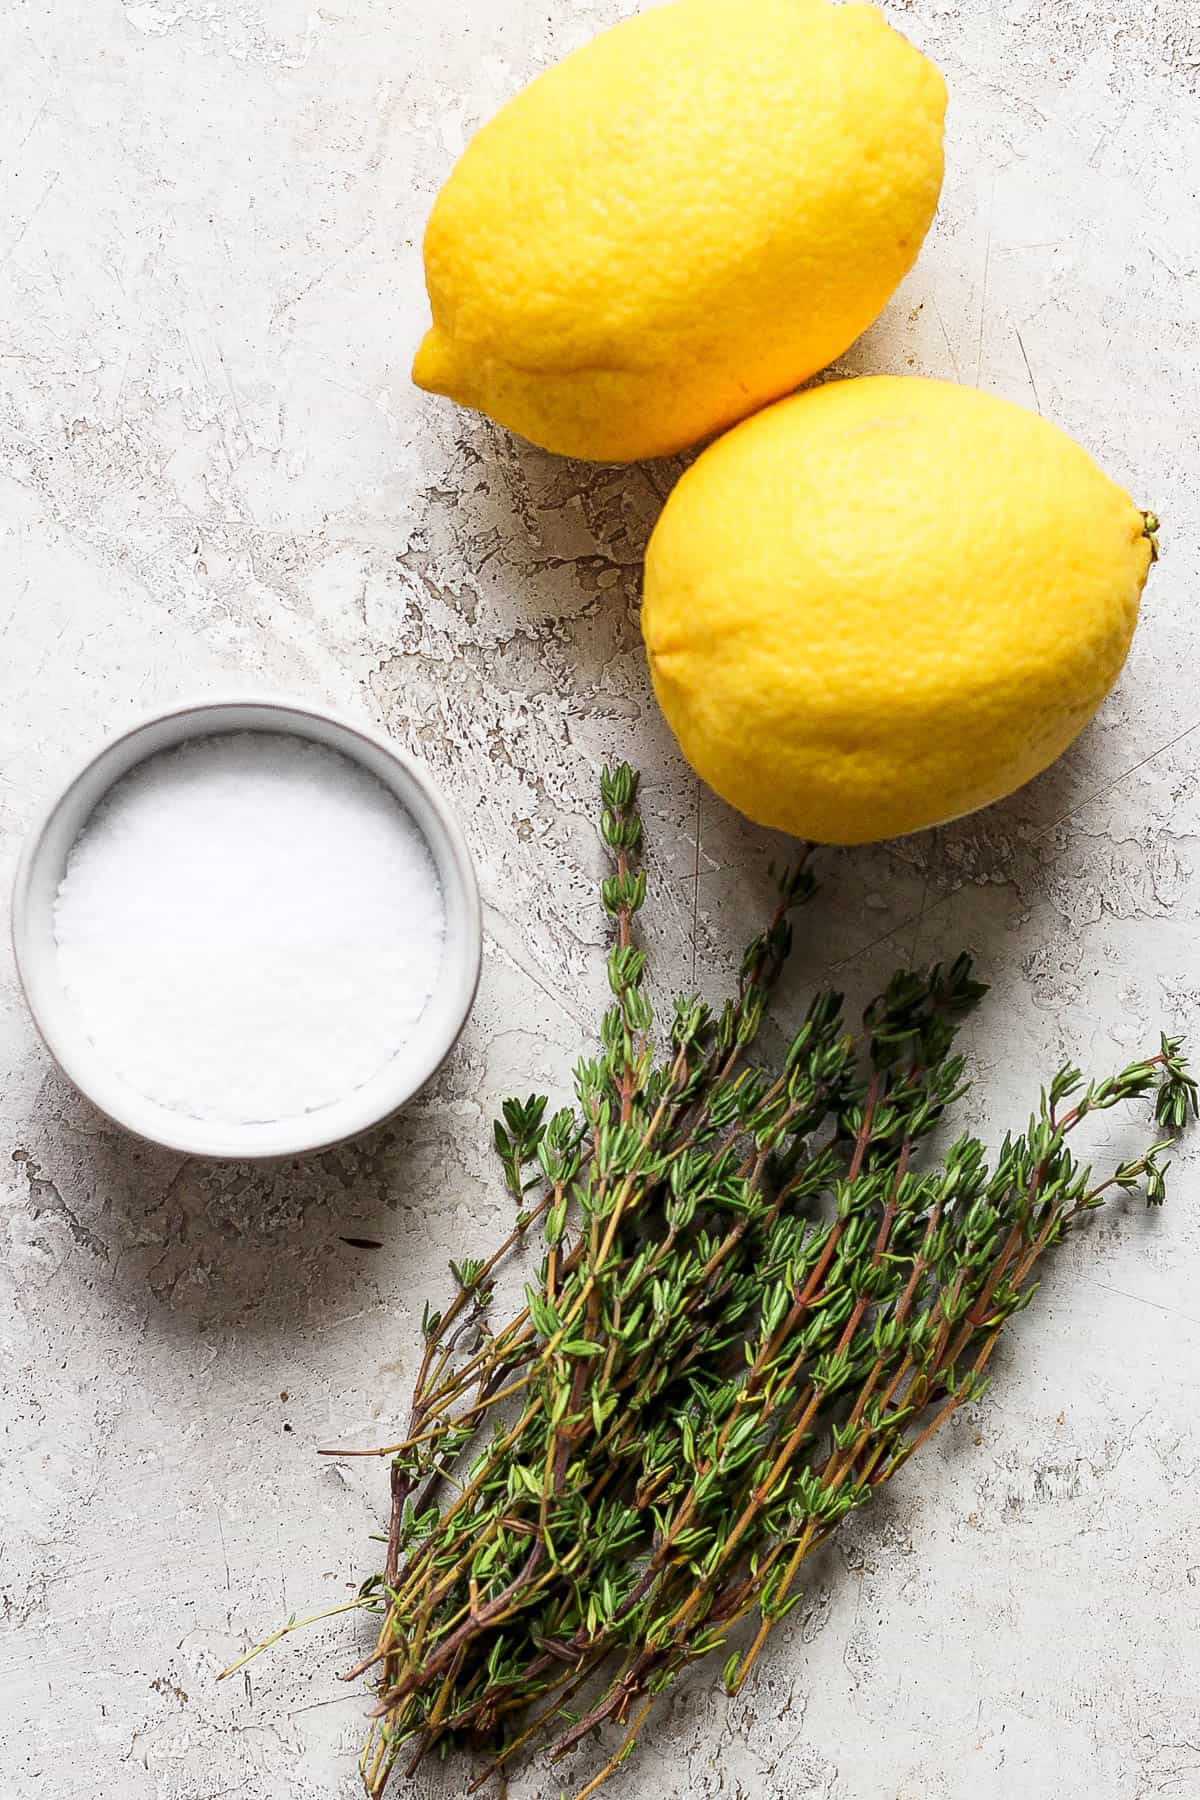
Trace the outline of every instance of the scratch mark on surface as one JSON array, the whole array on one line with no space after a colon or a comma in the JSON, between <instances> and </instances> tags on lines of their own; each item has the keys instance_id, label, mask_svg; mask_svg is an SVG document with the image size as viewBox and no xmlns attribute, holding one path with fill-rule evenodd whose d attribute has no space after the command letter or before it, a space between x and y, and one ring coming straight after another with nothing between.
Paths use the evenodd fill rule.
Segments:
<instances>
[{"instance_id":1,"label":"scratch mark on surface","mask_svg":"<svg viewBox=\"0 0 1200 1800\"><path fill-rule=\"evenodd\" d=\"M1200 719L1123 771L1110 782L1085 796L1074 806L1033 833L1032 842L1037 843L1060 826L1066 823L1089 805L1110 795L1132 775L1195 733L1200 727ZM898 937L906 929L949 904L960 890L954 888L941 896L925 909L909 914L864 944L849 952L830 967L831 975L854 964L880 945Z\"/></svg>"},{"instance_id":2,"label":"scratch mark on surface","mask_svg":"<svg viewBox=\"0 0 1200 1800\"><path fill-rule=\"evenodd\" d=\"M216 1508L216 1516L224 1566L227 1593L231 1591L231 1576L220 1508Z\"/></svg>"},{"instance_id":3,"label":"scratch mark on surface","mask_svg":"<svg viewBox=\"0 0 1200 1800\"><path fill-rule=\"evenodd\" d=\"M1087 160L1087 167L1098 170L1104 151L1115 145L1122 133L1132 110L1132 106L1128 104L1123 108L1115 125L1107 125L1098 133L1095 145Z\"/></svg>"},{"instance_id":4,"label":"scratch mark on surface","mask_svg":"<svg viewBox=\"0 0 1200 1800\"><path fill-rule=\"evenodd\" d=\"M1014 327L1029 381L1033 393L1036 409L1041 417L1043 411L1036 383L1025 346L1019 328Z\"/></svg>"},{"instance_id":5,"label":"scratch mark on surface","mask_svg":"<svg viewBox=\"0 0 1200 1800\"><path fill-rule=\"evenodd\" d=\"M921 897L908 956L909 963L914 964L916 959L921 930L925 915L929 896L929 884L927 878L923 884Z\"/></svg>"},{"instance_id":6,"label":"scratch mark on surface","mask_svg":"<svg viewBox=\"0 0 1200 1800\"><path fill-rule=\"evenodd\" d=\"M982 369L992 246L995 184L993 180L991 201L989 209L981 292L975 382L979 386Z\"/></svg>"},{"instance_id":7,"label":"scratch mark on surface","mask_svg":"<svg viewBox=\"0 0 1200 1800\"><path fill-rule=\"evenodd\" d=\"M961 371L957 356L938 304L936 295L931 293L932 307L941 330L952 368L956 380L961 380Z\"/></svg>"},{"instance_id":8,"label":"scratch mark on surface","mask_svg":"<svg viewBox=\"0 0 1200 1800\"><path fill-rule=\"evenodd\" d=\"M27 217L9 248L0 259L0 268L5 267L17 250L30 228L45 205L61 177L61 171L56 171L51 177L47 186Z\"/></svg>"},{"instance_id":9,"label":"scratch mark on surface","mask_svg":"<svg viewBox=\"0 0 1200 1800\"><path fill-rule=\"evenodd\" d=\"M217 356L243 439L248 446L250 437L247 430L238 395L227 362L220 344L216 341L215 346ZM230 457L230 467L232 472L236 465Z\"/></svg>"},{"instance_id":10,"label":"scratch mark on surface","mask_svg":"<svg viewBox=\"0 0 1200 1800\"><path fill-rule=\"evenodd\" d=\"M334 271L354 253L366 240L370 233L370 227L359 235L291 294L277 302L271 312L271 325L277 324L286 312L324 283Z\"/></svg>"},{"instance_id":11,"label":"scratch mark on surface","mask_svg":"<svg viewBox=\"0 0 1200 1800\"><path fill-rule=\"evenodd\" d=\"M11 605L7 616L0 627L0 641L7 636L11 628L15 618L19 615L22 604L29 592L31 584L27 579L16 597L15 602Z\"/></svg>"},{"instance_id":12,"label":"scratch mark on surface","mask_svg":"<svg viewBox=\"0 0 1200 1800\"><path fill-rule=\"evenodd\" d=\"M36 110L25 132L12 154L14 163L28 143L33 133L46 111L49 103L48 99L44 99Z\"/></svg>"},{"instance_id":13,"label":"scratch mark on surface","mask_svg":"<svg viewBox=\"0 0 1200 1800\"><path fill-rule=\"evenodd\" d=\"M289 1721L309 1711L334 1705L361 1704L361 1697L356 1691L348 1694L335 1696L329 1699L313 1702L294 1710L288 1714Z\"/></svg>"},{"instance_id":14,"label":"scratch mark on surface","mask_svg":"<svg viewBox=\"0 0 1200 1800\"><path fill-rule=\"evenodd\" d=\"M660 488L648 464L642 463L637 466L647 485L651 490L660 506L664 505L668 494Z\"/></svg>"},{"instance_id":15,"label":"scratch mark on surface","mask_svg":"<svg viewBox=\"0 0 1200 1800\"><path fill-rule=\"evenodd\" d=\"M1036 834L1039 837L1072 819L1083 808L1097 800L1106 797L1132 775L1187 738L1200 728L1199 719L1129 767L1110 782L1085 797L1065 813L1055 819Z\"/></svg>"},{"instance_id":16,"label":"scratch mark on surface","mask_svg":"<svg viewBox=\"0 0 1200 1800\"><path fill-rule=\"evenodd\" d=\"M1183 1312L1177 1308L1119 1289L1098 1281L1093 1278L1088 1278L1091 1285L1116 1296L1151 1308L1200 1327L1200 1318Z\"/></svg>"},{"instance_id":17,"label":"scratch mark on surface","mask_svg":"<svg viewBox=\"0 0 1200 1800\"><path fill-rule=\"evenodd\" d=\"M917 924L919 915L914 912L848 953L830 966L830 975L836 974L869 955L871 951L895 937L909 926ZM935 912L947 903L952 896L948 894L943 896L928 909L930 913Z\"/></svg>"},{"instance_id":18,"label":"scratch mark on surface","mask_svg":"<svg viewBox=\"0 0 1200 1800\"><path fill-rule=\"evenodd\" d=\"M526 962L515 955L511 947L493 930L489 935L493 948L516 969L535 985L566 1017L578 1025L581 1021L578 1014L565 999L537 974ZM497 920L503 917L495 907L486 902L483 910Z\"/></svg>"},{"instance_id":19,"label":"scratch mark on surface","mask_svg":"<svg viewBox=\"0 0 1200 1800\"><path fill-rule=\"evenodd\" d=\"M1147 238L1146 247L1149 254L1174 280L1179 281L1192 278L1197 273L1196 266L1191 266L1186 269L1177 269L1154 243Z\"/></svg>"}]
</instances>

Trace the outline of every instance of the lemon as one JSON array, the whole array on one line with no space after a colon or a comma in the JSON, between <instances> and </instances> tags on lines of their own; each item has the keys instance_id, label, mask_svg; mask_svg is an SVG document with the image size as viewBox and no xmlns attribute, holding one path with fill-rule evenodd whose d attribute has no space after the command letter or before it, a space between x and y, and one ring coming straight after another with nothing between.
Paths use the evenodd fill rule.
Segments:
<instances>
[{"instance_id":1,"label":"lemon","mask_svg":"<svg viewBox=\"0 0 1200 1800\"><path fill-rule=\"evenodd\" d=\"M545 448L581 458L622 461L674 452L747 415L830 363L873 321L914 260L936 207L942 176L944 84L938 71L869 5L829 5L823 0L679 0L623 22L538 77L474 136L436 200L425 237L425 269L434 320L413 364L416 384L473 407Z\"/></svg>"},{"instance_id":2,"label":"lemon","mask_svg":"<svg viewBox=\"0 0 1200 1800\"><path fill-rule=\"evenodd\" d=\"M704 452L673 489L647 548L643 626L655 691L689 764L724 798L756 821L811 839L849 845L909 832L984 806L1026 782L1061 753L1096 711L1126 658L1153 549L1155 524L1074 442L1043 419L993 395L932 379L877 377L834 382L786 399L739 426Z\"/></svg>"}]
</instances>

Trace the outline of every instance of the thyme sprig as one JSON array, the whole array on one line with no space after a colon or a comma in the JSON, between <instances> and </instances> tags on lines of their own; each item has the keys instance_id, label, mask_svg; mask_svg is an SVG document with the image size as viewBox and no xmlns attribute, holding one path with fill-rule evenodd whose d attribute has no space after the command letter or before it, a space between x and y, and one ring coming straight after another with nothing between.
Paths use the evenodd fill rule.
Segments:
<instances>
[{"instance_id":1,"label":"thyme sprig","mask_svg":"<svg viewBox=\"0 0 1200 1800\"><path fill-rule=\"evenodd\" d=\"M736 995L715 1013L696 995L678 998L661 1045L654 1042L645 953L634 941L634 921L646 898L636 774L626 764L602 774L601 834L613 864L600 892L614 932L598 1055L578 1064L575 1106L548 1116L543 1097L507 1102L494 1139L518 1218L493 1257L451 1264L455 1296L424 1319L424 1348L405 1437L372 1453L390 1458L392 1507L384 1566L353 1602L382 1616L376 1648L346 1679L370 1673L378 1700L361 1766L367 1793L381 1796L398 1762L411 1774L428 1752L465 1744L488 1753L475 1788L535 1747L563 1755L602 1724L622 1728L616 1751L578 1793L585 1800L626 1758L655 1699L689 1663L718 1654L747 1614L758 1628L723 1664L726 1689L741 1688L773 1627L798 1603L802 1563L960 1407L985 1392L987 1366L1004 1325L1033 1298L1038 1260L1116 1189L1161 1202L1170 1137L1196 1109L1197 1091L1176 1040L1099 1082L1062 1068L1023 1131L1007 1136L993 1164L971 1135L936 1151L930 1140L967 1087L955 1032L984 993L968 959L895 975L851 1032L838 993L818 992L784 1054L767 1068L748 1060L791 943L791 916L814 892L806 854L782 879L775 916L744 953ZM1151 1095L1163 1138L1098 1180L1070 1146L1088 1116ZM521 1311L494 1335L485 1321L495 1267L540 1221L545 1249Z\"/></svg>"}]
</instances>

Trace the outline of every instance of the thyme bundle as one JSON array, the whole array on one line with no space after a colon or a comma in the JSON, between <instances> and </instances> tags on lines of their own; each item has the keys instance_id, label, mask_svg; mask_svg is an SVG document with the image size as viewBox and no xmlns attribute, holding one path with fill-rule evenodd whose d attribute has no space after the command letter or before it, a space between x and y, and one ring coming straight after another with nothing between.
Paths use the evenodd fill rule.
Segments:
<instances>
[{"instance_id":1,"label":"thyme bundle","mask_svg":"<svg viewBox=\"0 0 1200 1800\"><path fill-rule=\"evenodd\" d=\"M548 1116L543 1097L506 1103L494 1137L518 1219L493 1257L451 1264L457 1291L445 1310L424 1315L424 1349L405 1438L371 1453L390 1458L392 1510L384 1566L349 1604L381 1616L376 1648L346 1679L369 1674L379 1697L361 1764L367 1794L381 1796L393 1771L460 1743L486 1754L471 1792L533 1748L564 1754L609 1721L622 1729L614 1752L578 1793L585 1800L626 1758L655 1699L690 1662L719 1654L740 1620L756 1621L723 1665L730 1693L745 1682L772 1627L797 1604L802 1563L962 1405L984 1393L987 1365L1004 1324L1033 1297L1038 1259L1115 1189L1163 1200L1164 1152L1197 1100L1178 1041L1098 1082L1061 1068L1024 1131L1007 1137L993 1164L970 1135L937 1154L928 1140L967 1087L955 1030L983 993L967 958L923 972L900 971L850 1033L837 993L820 992L776 1067L750 1063L771 988L790 950L790 916L814 891L806 855L782 880L776 916L744 953L737 995L715 1014L696 996L677 999L661 1053L652 1045L645 953L633 943L633 922L646 897L636 775L624 765L602 775L602 833L614 864L601 893L615 932L599 1055L577 1067L577 1106ZM1101 1179L1075 1158L1069 1139L1089 1115L1150 1095L1163 1137ZM486 1319L495 1268L540 1223L545 1251L518 1315L494 1332Z\"/></svg>"}]
</instances>

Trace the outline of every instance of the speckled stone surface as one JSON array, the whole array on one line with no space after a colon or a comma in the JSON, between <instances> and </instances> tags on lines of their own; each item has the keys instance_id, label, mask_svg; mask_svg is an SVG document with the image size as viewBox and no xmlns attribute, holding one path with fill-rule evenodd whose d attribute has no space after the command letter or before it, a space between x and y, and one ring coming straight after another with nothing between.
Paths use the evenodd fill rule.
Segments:
<instances>
[{"instance_id":1,"label":"speckled stone surface","mask_svg":"<svg viewBox=\"0 0 1200 1800\"><path fill-rule=\"evenodd\" d=\"M418 240L431 197L472 128L532 73L622 13L621 0L470 0L456 9L374 0L8 0L0 9L0 871L5 886L33 811L74 757L128 719L184 693L266 685L361 709L423 758L455 798L479 864L489 934L480 1003L456 1056L408 1116L359 1145L273 1172L193 1165L130 1143L89 1110L47 1063L0 953L0 1421L0 1796L123 1800L349 1800L363 1702L334 1681L358 1643L352 1620L319 1627L217 1688L215 1670L289 1612L331 1604L371 1568L386 1479L377 1462L319 1460L318 1446L385 1441L403 1401L423 1295L440 1292L448 1255L498 1236L507 1210L485 1148L492 1109L509 1090L564 1089L602 993L592 793L600 759L623 754L644 767L655 902L649 932L663 981L720 991L765 892L773 845L696 788L654 713L637 636L639 559L673 466L610 471L557 462L410 388L406 367L425 315ZM1200 727L1197 346L1200 339L1200 28L1189 0L897 0L885 10L942 64L953 94L944 206L917 270L844 367L961 377L1045 410L1164 519L1164 545L1132 658L1103 715L1058 768L986 816L895 845L829 856L786 1003L832 968L856 998L898 960L974 947L994 988L967 1044L978 1076L969 1119L996 1137L1064 1053L1108 1064L1172 1026L1196 1029ZM1196 1380L1200 1374L1200 1150L1183 1153L1166 1213L1119 1212L1070 1245L1003 1355L992 1397L938 1441L812 1571L807 1598L736 1705L696 1683L673 1699L611 1791L638 1800L1133 1800L1200 1794ZM517 1781L513 1800L552 1800L572 1770ZM463 1793L462 1776L433 1774L414 1785L421 1800Z\"/></svg>"}]
</instances>

